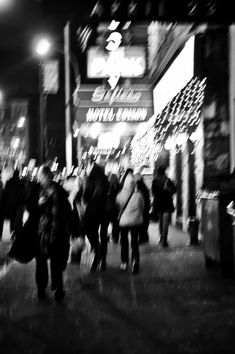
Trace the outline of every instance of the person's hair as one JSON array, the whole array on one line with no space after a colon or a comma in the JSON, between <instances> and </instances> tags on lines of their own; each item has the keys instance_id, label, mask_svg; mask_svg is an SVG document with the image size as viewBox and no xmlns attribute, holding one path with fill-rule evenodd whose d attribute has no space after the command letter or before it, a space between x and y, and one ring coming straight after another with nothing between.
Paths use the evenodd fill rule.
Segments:
<instances>
[{"instance_id":1,"label":"person's hair","mask_svg":"<svg viewBox=\"0 0 235 354\"><path fill-rule=\"evenodd\" d=\"M13 177L16 178L20 177L19 176L19 170L17 169L15 169L13 173Z\"/></svg>"},{"instance_id":2,"label":"person's hair","mask_svg":"<svg viewBox=\"0 0 235 354\"><path fill-rule=\"evenodd\" d=\"M41 167L41 171L39 172L43 173L43 175L51 179L52 181L53 177L54 177L52 172L49 166L45 165Z\"/></svg>"},{"instance_id":3,"label":"person's hair","mask_svg":"<svg viewBox=\"0 0 235 354\"><path fill-rule=\"evenodd\" d=\"M157 174L160 176L164 175L166 170L167 169L163 166L159 166L157 170Z\"/></svg>"}]
</instances>

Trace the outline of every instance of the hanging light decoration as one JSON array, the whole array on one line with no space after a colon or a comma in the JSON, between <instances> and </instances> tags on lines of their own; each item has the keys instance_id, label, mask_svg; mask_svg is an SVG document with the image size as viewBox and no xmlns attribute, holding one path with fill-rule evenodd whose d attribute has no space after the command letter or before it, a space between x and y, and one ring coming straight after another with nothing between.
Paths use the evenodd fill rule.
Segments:
<instances>
[{"instance_id":1,"label":"hanging light decoration","mask_svg":"<svg viewBox=\"0 0 235 354\"><path fill-rule=\"evenodd\" d=\"M135 135L132 141L131 148L132 156L131 154L132 164L136 166L140 166L156 158L165 144L169 148L169 139L171 136L178 137L178 146L181 146L185 141L197 128L200 122L201 109L204 98L204 94L206 85L206 78L201 80L197 77L193 77L189 82L165 107L157 116L153 116L148 122L145 129Z\"/></svg>"}]
</instances>

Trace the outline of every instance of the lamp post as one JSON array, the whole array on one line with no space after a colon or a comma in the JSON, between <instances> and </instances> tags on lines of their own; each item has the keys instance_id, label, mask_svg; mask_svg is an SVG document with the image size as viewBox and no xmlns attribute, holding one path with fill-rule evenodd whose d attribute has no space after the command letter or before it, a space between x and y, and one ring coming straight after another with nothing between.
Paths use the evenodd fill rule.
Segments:
<instances>
[{"instance_id":1,"label":"lamp post","mask_svg":"<svg viewBox=\"0 0 235 354\"><path fill-rule=\"evenodd\" d=\"M71 78L70 65L72 65L75 77L76 85L76 89L79 85L80 81L79 67L77 59L71 51L70 46L70 25L69 21L64 28L64 47L62 48L57 45L52 49L64 55L65 89L65 143L66 161L66 165L67 171L70 171L72 167L72 105L71 82ZM51 46L49 41L43 38L38 44L36 49L37 53L41 56L40 69L39 71L40 75L39 79L40 105L40 116L41 138L41 148L40 153L42 162L44 162L47 152L47 140L46 117L46 111L47 95L43 89L43 77L42 72L45 61L43 60L49 51Z\"/></svg>"},{"instance_id":2,"label":"lamp post","mask_svg":"<svg viewBox=\"0 0 235 354\"><path fill-rule=\"evenodd\" d=\"M39 69L39 99L40 121L40 159L39 157L40 164L42 164L46 161L48 152L47 133L47 123L46 119L47 105L47 94L44 90L43 86L44 86L43 80L44 60L45 57L49 52L51 46L50 42L46 39L41 39L37 44L36 49L36 53L40 56Z\"/></svg>"}]
</instances>

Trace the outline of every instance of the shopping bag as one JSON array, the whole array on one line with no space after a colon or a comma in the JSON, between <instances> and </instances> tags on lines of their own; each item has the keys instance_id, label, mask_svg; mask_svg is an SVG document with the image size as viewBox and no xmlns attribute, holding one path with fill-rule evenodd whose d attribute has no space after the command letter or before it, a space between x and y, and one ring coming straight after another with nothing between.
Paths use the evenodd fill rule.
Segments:
<instances>
[{"instance_id":1,"label":"shopping bag","mask_svg":"<svg viewBox=\"0 0 235 354\"><path fill-rule=\"evenodd\" d=\"M94 254L91 248L90 242L89 241L87 237L86 235L84 241L85 241L85 245L81 255L81 267L83 268L84 272L87 272L90 268L92 261L94 257Z\"/></svg>"},{"instance_id":2,"label":"shopping bag","mask_svg":"<svg viewBox=\"0 0 235 354\"><path fill-rule=\"evenodd\" d=\"M11 245L7 254L8 257L12 258L21 263L27 263L31 261L36 255L37 249L37 223L36 219L32 218L29 217L25 223L18 231L14 233L13 241Z\"/></svg>"},{"instance_id":3,"label":"shopping bag","mask_svg":"<svg viewBox=\"0 0 235 354\"><path fill-rule=\"evenodd\" d=\"M70 247L69 262L72 263L80 264L81 260L81 255L85 247L85 242L83 238L81 237L77 237L79 238L74 238L70 240Z\"/></svg>"}]
</instances>

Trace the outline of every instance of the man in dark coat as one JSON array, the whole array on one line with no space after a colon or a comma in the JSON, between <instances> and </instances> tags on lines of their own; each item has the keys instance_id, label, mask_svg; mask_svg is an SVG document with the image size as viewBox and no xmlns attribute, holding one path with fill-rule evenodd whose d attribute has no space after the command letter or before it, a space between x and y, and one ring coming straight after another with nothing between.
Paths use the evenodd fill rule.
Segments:
<instances>
[{"instance_id":1,"label":"man in dark coat","mask_svg":"<svg viewBox=\"0 0 235 354\"><path fill-rule=\"evenodd\" d=\"M1 178L0 179L0 241L2 238L3 229L4 221L4 195L3 184ZM1 177L1 172L0 175Z\"/></svg>"},{"instance_id":2,"label":"man in dark coat","mask_svg":"<svg viewBox=\"0 0 235 354\"><path fill-rule=\"evenodd\" d=\"M89 163L88 177L87 177L84 190L83 198L86 204L86 209L84 217L84 224L85 232L89 240L91 247L94 252L94 258L90 270L91 272L95 272L99 264L100 260L104 263L100 267L105 268L106 257L107 251L107 237L103 237L101 236L101 240L99 242L99 228L104 218L105 214L105 209L108 187L108 181L103 168L97 164L91 159Z\"/></svg>"},{"instance_id":3,"label":"man in dark coat","mask_svg":"<svg viewBox=\"0 0 235 354\"><path fill-rule=\"evenodd\" d=\"M167 177L164 167L160 166L157 171L157 176L153 179L152 183L153 205L154 209L158 214L159 226L160 242L164 248L168 246L168 240L167 240L169 224L170 222L171 214L174 210L173 200L173 196L176 191L175 185L171 179Z\"/></svg>"},{"instance_id":4,"label":"man in dark coat","mask_svg":"<svg viewBox=\"0 0 235 354\"><path fill-rule=\"evenodd\" d=\"M25 188L24 181L19 178L19 172L16 168L13 173L13 175L6 183L4 189L4 213L6 218L10 220L10 232L12 233L18 230L22 227L25 199Z\"/></svg>"},{"instance_id":5,"label":"man in dark coat","mask_svg":"<svg viewBox=\"0 0 235 354\"><path fill-rule=\"evenodd\" d=\"M134 175L136 183L137 189L138 190L139 190L143 196L144 200L143 222L143 225L141 226L139 238L139 243L141 244L145 243L149 241L149 236L148 232L149 222L150 216L149 218L150 206L150 194L147 186L144 181L143 177L139 172Z\"/></svg>"},{"instance_id":6,"label":"man in dark coat","mask_svg":"<svg viewBox=\"0 0 235 354\"><path fill-rule=\"evenodd\" d=\"M69 252L69 243L71 232L70 218L71 216L71 208L68 199L68 195L61 185L53 181L53 175L48 166L44 166L39 170L38 180L41 186L39 193L38 206L39 219L38 230L38 246L36 258L36 281L38 289L38 296L40 299L45 297L45 292L48 281L48 272L47 259L50 259L51 289L56 292L54 295L56 300L61 300L65 294L63 287L63 272L66 268Z\"/></svg>"}]
</instances>

